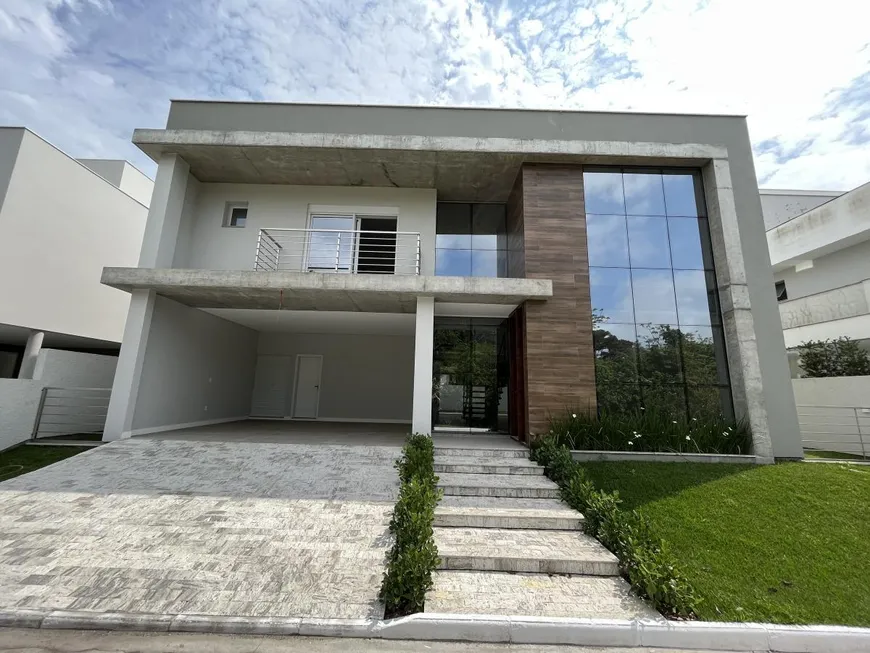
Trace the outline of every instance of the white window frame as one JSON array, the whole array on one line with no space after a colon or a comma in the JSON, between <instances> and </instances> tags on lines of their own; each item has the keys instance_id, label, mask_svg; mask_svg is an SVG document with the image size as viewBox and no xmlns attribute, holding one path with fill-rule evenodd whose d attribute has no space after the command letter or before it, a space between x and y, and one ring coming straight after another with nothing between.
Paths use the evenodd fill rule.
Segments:
<instances>
[{"instance_id":1,"label":"white window frame","mask_svg":"<svg viewBox=\"0 0 870 653\"><path fill-rule=\"evenodd\" d=\"M222 228L242 229L247 226L247 220L249 216L249 203L245 201L231 201L225 203L224 216L223 215ZM235 209L245 209L246 212L244 225L236 225L232 224L232 214Z\"/></svg>"},{"instance_id":2,"label":"white window frame","mask_svg":"<svg viewBox=\"0 0 870 653\"><path fill-rule=\"evenodd\" d=\"M398 233L400 216L398 207L373 206L358 207L354 206L326 205L309 205L306 223L309 234L315 230L313 226L313 218L347 218L353 220L353 230L358 231L360 218L372 217L395 218L396 222L396 229ZM352 262L349 270L332 270L331 273L350 274L356 273L358 253L357 249L358 243L354 241L352 253ZM322 272L322 270L310 270L311 239L309 236L306 240L304 256L304 269L309 272Z\"/></svg>"}]
</instances>

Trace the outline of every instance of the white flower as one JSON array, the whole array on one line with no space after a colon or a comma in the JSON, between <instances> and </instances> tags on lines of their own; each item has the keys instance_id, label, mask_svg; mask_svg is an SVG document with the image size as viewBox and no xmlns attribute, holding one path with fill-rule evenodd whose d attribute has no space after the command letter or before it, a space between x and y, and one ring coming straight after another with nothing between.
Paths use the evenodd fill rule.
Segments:
<instances>
[{"instance_id":1,"label":"white flower","mask_svg":"<svg viewBox=\"0 0 870 653\"><path fill-rule=\"evenodd\" d=\"M729 426L727 430L730 432L733 430L732 427Z\"/></svg>"},{"instance_id":2,"label":"white flower","mask_svg":"<svg viewBox=\"0 0 870 653\"><path fill-rule=\"evenodd\" d=\"M693 417L692 420L693 421L697 421L697 418Z\"/></svg>"},{"instance_id":3,"label":"white flower","mask_svg":"<svg viewBox=\"0 0 870 653\"><path fill-rule=\"evenodd\" d=\"M629 446L633 445L633 442L632 441L628 441L628 445L631 445Z\"/></svg>"},{"instance_id":4,"label":"white flower","mask_svg":"<svg viewBox=\"0 0 870 653\"><path fill-rule=\"evenodd\" d=\"M725 437L729 436L727 431L723 431L722 435Z\"/></svg>"},{"instance_id":5,"label":"white flower","mask_svg":"<svg viewBox=\"0 0 870 653\"><path fill-rule=\"evenodd\" d=\"M633 433L632 431L633 435L637 435L637 431L633 431Z\"/></svg>"},{"instance_id":6,"label":"white flower","mask_svg":"<svg viewBox=\"0 0 870 653\"><path fill-rule=\"evenodd\" d=\"M688 441L692 440L690 439L692 438L688 435L684 438Z\"/></svg>"},{"instance_id":7,"label":"white flower","mask_svg":"<svg viewBox=\"0 0 870 653\"><path fill-rule=\"evenodd\" d=\"M640 434L636 434L635 438L638 439L636 438L640 438L643 436Z\"/></svg>"},{"instance_id":8,"label":"white flower","mask_svg":"<svg viewBox=\"0 0 870 653\"><path fill-rule=\"evenodd\" d=\"M577 415L576 414L572 414L572 418L576 419L577 417Z\"/></svg>"},{"instance_id":9,"label":"white flower","mask_svg":"<svg viewBox=\"0 0 870 653\"><path fill-rule=\"evenodd\" d=\"M643 411L646 409L644 407L640 407L640 410Z\"/></svg>"},{"instance_id":10,"label":"white flower","mask_svg":"<svg viewBox=\"0 0 870 653\"><path fill-rule=\"evenodd\" d=\"M674 424L676 424L679 423L675 420L671 422Z\"/></svg>"}]
</instances>

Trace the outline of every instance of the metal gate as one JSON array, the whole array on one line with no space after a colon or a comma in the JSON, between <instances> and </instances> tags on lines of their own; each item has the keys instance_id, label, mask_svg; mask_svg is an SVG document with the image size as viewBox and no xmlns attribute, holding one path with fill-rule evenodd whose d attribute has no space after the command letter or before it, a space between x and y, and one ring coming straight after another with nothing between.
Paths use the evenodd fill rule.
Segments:
<instances>
[{"instance_id":1,"label":"metal gate","mask_svg":"<svg viewBox=\"0 0 870 653\"><path fill-rule=\"evenodd\" d=\"M69 435L102 433L105 425L111 388L71 388L45 387L42 391L31 438L34 439Z\"/></svg>"}]
</instances>

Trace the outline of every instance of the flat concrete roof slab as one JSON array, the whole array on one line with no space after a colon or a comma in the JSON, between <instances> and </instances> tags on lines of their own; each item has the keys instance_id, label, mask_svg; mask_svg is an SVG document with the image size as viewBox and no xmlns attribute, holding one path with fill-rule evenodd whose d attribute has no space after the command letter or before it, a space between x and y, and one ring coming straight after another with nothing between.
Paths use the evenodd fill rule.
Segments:
<instances>
[{"instance_id":1,"label":"flat concrete roof slab","mask_svg":"<svg viewBox=\"0 0 870 653\"><path fill-rule=\"evenodd\" d=\"M381 313L416 313L416 299L421 296L434 297L437 302L518 305L527 300L545 300L552 296L552 281L544 279L519 279L401 275L330 274L316 273L129 268L104 268L101 283L122 290L153 290L161 295L192 307L201 308L284 309L322 311L355 311Z\"/></svg>"},{"instance_id":2,"label":"flat concrete roof slab","mask_svg":"<svg viewBox=\"0 0 870 653\"><path fill-rule=\"evenodd\" d=\"M365 134L253 131L222 131L203 129L136 129L132 141L155 161L165 154L179 154L190 166L191 173L203 182L419 188L437 189L441 200L506 202L522 163L624 165L699 166L711 159L727 157L727 150L721 146L701 143L668 143L526 138Z\"/></svg>"}]
</instances>

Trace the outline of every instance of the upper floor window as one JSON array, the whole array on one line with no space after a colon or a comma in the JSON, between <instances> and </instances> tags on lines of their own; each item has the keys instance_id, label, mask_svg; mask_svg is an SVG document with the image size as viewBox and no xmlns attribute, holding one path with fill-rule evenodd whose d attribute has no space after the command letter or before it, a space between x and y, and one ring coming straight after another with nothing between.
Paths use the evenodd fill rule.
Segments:
<instances>
[{"instance_id":1,"label":"upper floor window","mask_svg":"<svg viewBox=\"0 0 870 653\"><path fill-rule=\"evenodd\" d=\"M785 281L784 280L780 281L775 281L775 288L777 299L777 301L786 301L788 298L787 290Z\"/></svg>"},{"instance_id":2,"label":"upper floor window","mask_svg":"<svg viewBox=\"0 0 870 653\"><path fill-rule=\"evenodd\" d=\"M439 202L437 206L435 275L442 276L506 277L508 272L507 259L507 238L505 208L504 204L479 204Z\"/></svg>"},{"instance_id":3,"label":"upper floor window","mask_svg":"<svg viewBox=\"0 0 870 653\"><path fill-rule=\"evenodd\" d=\"M223 226L241 228L245 227L247 218L248 208L247 202L227 202L225 210Z\"/></svg>"}]
</instances>

